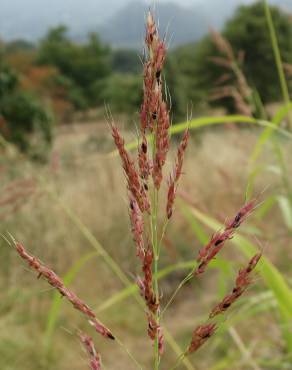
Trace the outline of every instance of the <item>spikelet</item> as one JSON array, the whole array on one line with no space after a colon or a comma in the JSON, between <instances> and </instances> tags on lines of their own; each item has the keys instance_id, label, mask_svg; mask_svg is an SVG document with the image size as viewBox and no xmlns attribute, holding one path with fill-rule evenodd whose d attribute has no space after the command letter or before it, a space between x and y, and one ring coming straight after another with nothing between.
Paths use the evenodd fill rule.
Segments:
<instances>
[{"instance_id":1,"label":"spikelet","mask_svg":"<svg viewBox=\"0 0 292 370\"><path fill-rule=\"evenodd\" d=\"M208 318L212 318L218 315L224 313L245 291L252 282L250 275L256 266L259 261L261 257L261 253L259 253L252 257L252 258L249 262L247 267L240 270L237 276L235 286L230 294L226 295L221 302L216 305L212 310Z\"/></svg>"},{"instance_id":2,"label":"spikelet","mask_svg":"<svg viewBox=\"0 0 292 370\"><path fill-rule=\"evenodd\" d=\"M138 206L137 201L133 198L134 199L130 199L130 217L133 237L136 245L136 254L142 261L144 260L145 252L143 236L144 226L143 218L140 210Z\"/></svg>"},{"instance_id":3,"label":"spikelet","mask_svg":"<svg viewBox=\"0 0 292 370\"><path fill-rule=\"evenodd\" d=\"M114 139L115 143L120 155L122 161L123 167L127 180L128 189L130 193L137 202L142 213L145 211L150 212L150 206L146 192L143 185L140 181L139 176L134 163L130 157L126 149L125 150L124 140L120 134L117 128L112 124L112 135Z\"/></svg>"},{"instance_id":4,"label":"spikelet","mask_svg":"<svg viewBox=\"0 0 292 370\"><path fill-rule=\"evenodd\" d=\"M95 330L103 336L111 339L115 339L113 335L108 328L107 328L97 319L95 314L90 307L77 297L75 293L74 293L66 287L60 277L52 270L46 266L38 259L34 256L29 254L21 243L15 242L15 246L16 250L21 258L27 262L30 268L38 273L38 278L42 276L46 279L49 284L60 292L61 296L65 297L73 306L73 307L84 315L89 319L89 323L94 326Z\"/></svg>"},{"instance_id":5,"label":"spikelet","mask_svg":"<svg viewBox=\"0 0 292 370\"><path fill-rule=\"evenodd\" d=\"M177 185L182 173L182 169L184 157L185 150L186 150L189 138L189 129L186 129L183 136L182 140L178 148L177 152L177 156L174 170L172 175L170 175L168 187L167 204L166 208L167 218L170 219L172 215L173 211L173 206L175 198Z\"/></svg>"},{"instance_id":6,"label":"spikelet","mask_svg":"<svg viewBox=\"0 0 292 370\"><path fill-rule=\"evenodd\" d=\"M211 260L220 252L224 245L226 241L232 238L236 230L245 220L255 207L255 200L251 200L240 209L234 218L227 222L223 231L216 232L212 237L208 244L203 247L199 252L197 259L199 265L194 273L196 275L203 273Z\"/></svg>"},{"instance_id":7,"label":"spikelet","mask_svg":"<svg viewBox=\"0 0 292 370\"><path fill-rule=\"evenodd\" d=\"M79 335L79 337L89 357L90 363L90 369L93 370L101 370L101 361L99 353L97 353L97 352L94 345L93 340L91 337L84 333L80 332Z\"/></svg>"},{"instance_id":8,"label":"spikelet","mask_svg":"<svg viewBox=\"0 0 292 370\"><path fill-rule=\"evenodd\" d=\"M148 145L146 137L144 133L142 135L142 141L138 149L138 162L139 166L140 176L144 183L144 189L148 191L147 181L151 171L151 165L150 161L148 157Z\"/></svg>"},{"instance_id":9,"label":"spikelet","mask_svg":"<svg viewBox=\"0 0 292 370\"><path fill-rule=\"evenodd\" d=\"M164 351L164 338L161 326L159 325L155 319L154 315L151 313L147 313L148 325L148 335L152 341L155 341L157 337L158 339L158 350L160 355L162 355Z\"/></svg>"},{"instance_id":10,"label":"spikelet","mask_svg":"<svg viewBox=\"0 0 292 370\"><path fill-rule=\"evenodd\" d=\"M190 344L187 349L186 354L190 354L198 350L215 332L217 327L215 323L209 323L211 324L206 324L200 325L195 329L192 335L192 339Z\"/></svg>"},{"instance_id":11,"label":"spikelet","mask_svg":"<svg viewBox=\"0 0 292 370\"><path fill-rule=\"evenodd\" d=\"M137 283L140 289L141 296L144 298L146 305L148 308L152 313L156 313L158 311L159 307L159 302L154 292L153 287L153 277L152 272L153 256L154 258L152 249L149 245L147 249L145 252L143 260L143 270L144 276L143 280L140 278L137 279Z\"/></svg>"}]
</instances>

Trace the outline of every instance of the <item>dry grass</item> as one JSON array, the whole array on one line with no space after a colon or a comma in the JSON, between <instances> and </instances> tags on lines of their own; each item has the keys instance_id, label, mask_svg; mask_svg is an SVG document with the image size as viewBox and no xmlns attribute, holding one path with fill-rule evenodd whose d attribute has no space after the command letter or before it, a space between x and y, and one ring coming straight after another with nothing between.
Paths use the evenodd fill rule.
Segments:
<instances>
[{"instance_id":1,"label":"dry grass","mask_svg":"<svg viewBox=\"0 0 292 370\"><path fill-rule=\"evenodd\" d=\"M131 280L138 270L127 216L125 187L121 186L122 173L118 161L105 155L105 148L111 148L110 137L105 124L87 126L77 125L72 131L62 130L57 135L54 151L60 154L58 173L51 174L48 169L31 167L23 169L20 163L14 161L14 173L20 175L43 175L65 203L74 211L121 266ZM34 276L19 264L16 256L5 243L1 243L1 284L0 325L1 329L0 342L1 369L6 370L20 368L24 370L45 369L71 369L74 362L74 369L85 368L87 360L73 333L80 322L76 314L65 303L59 320L50 367L43 363L41 338L44 331L48 309L52 294L45 284L36 284ZM257 138L256 131L227 129L218 131L207 131L198 137L193 136L186 158L181 186L199 207L219 219L233 213L242 204L248 175L247 158ZM32 198L16 213L9 216L2 222L1 232L8 230L30 247L31 252L39 256L62 275L82 256L92 250L78 230L66 216L61 208L45 192L36 197ZM196 294L191 285L186 287L166 317L166 325L176 337L184 342L191 329L198 323L198 315L213 303L216 290L213 276L208 277L205 282L196 287ZM144 314L136 310L134 300L130 299L100 315L101 320L111 324L111 328L125 339L127 345L145 365L151 361L151 351L146 351ZM98 257L88 262L71 286L91 305L96 306L122 288ZM163 258L165 263L194 257L199 245L178 211L174 218L168 238L172 245ZM277 265L287 269L285 258L292 255L286 243L286 235L280 215L275 212L258 225L270 241L277 239L277 248L269 248L265 252ZM263 314L256 322L252 319L248 322L256 328L252 332L241 327L237 328L244 341L252 339L251 346L264 357L268 348L277 354L279 335L276 324L270 326L271 338L259 345L259 331L265 327L267 320L273 321L272 314ZM237 347L226 333L225 344L215 339L208 349L203 348L197 359L200 368L208 368L215 362L206 354L215 350L214 359L216 354L240 357ZM118 346L100 342L97 347L103 355L106 368L135 369ZM258 193L270 185L269 193L281 181L272 173L262 176L255 186ZM177 272L163 282L162 289L166 297L181 278L181 273ZM238 363L238 370L249 369L247 365ZM7 172L0 175L5 182L9 181ZM173 321L173 311L180 313ZM224 254L236 254L229 250ZM127 138L133 138L131 131ZM231 364L229 369L236 368Z\"/></svg>"}]
</instances>

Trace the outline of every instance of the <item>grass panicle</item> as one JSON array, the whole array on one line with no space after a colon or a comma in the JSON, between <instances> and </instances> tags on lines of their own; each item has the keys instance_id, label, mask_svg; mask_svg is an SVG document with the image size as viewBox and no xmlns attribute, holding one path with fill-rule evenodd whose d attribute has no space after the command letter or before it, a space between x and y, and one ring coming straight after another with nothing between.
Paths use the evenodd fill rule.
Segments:
<instances>
[{"instance_id":1,"label":"grass panicle","mask_svg":"<svg viewBox=\"0 0 292 370\"><path fill-rule=\"evenodd\" d=\"M164 313L172 302L181 288L190 280L202 275L208 266L221 261L215 260L227 241L233 238L237 230L256 207L256 200L250 200L240 209L232 219L226 221L222 229L213 234L210 240L199 252L196 260L186 266L192 269L175 290L168 302L164 304L159 282L164 270L160 270L162 247L167 225L172 217L180 178L182 176L185 153L189 142L190 128L226 122L226 117L199 119L171 127L170 109L165 95L163 73L167 52L165 39L160 37L153 14L150 10L146 19L145 54L143 64L143 98L140 111L140 125L137 144L125 145L125 141L113 119L110 123L112 136L122 163L122 167L126 178L129 207L129 215L132 235L140 265L141 273L137 279L137 287L133 289L128 278L120 268L119 264L115 262L78 218L64 205L60 205L86 238L103 258L111 269L126 287L124 296L134 294L136 301L144 308L148 335L152 342L153 358L152 369L157 370L162 368L163 357L165 353L164 342L169 341L178 356L173 369L179 367L182 361L187 368L194 370L193 366L187 357L201 348L209 338L213 337L220 325L217 316L226 312L242 295L253 282L251 275L261 257L261 253L254 254L247 266L238 272L233 290L222 299L211 311L205 323L195 326L186 349L181 350L168 332L164 320ZM111 331L97 319L95 312L69 289L58 275L34 256L28 253L21 243L15 242L15 248L22 259L26 261L31 269L38 273L38 277L42 277L80 312L84 315L97 332L106 338L115 339ZM213 58L214 62L228 68L237 78L237 87L232 92L237 108L245 116L229 116L229 120L259 124L252 116L251 93L244 76L238 67L238 60L242 60L242 55L235 56L230 44L220 35L212 31L212 37L220 52L224 54L224 58ZM86 334L80 332L79 337L89 357L91 370L101 370L101 359L94 347L93 339ZM175 160L169 177L165 176L165 166L170 148L170 133L183 132L182 140L178 146ZM128 354L138 367L142 368L117 336L116 341ZM229 86L221 87L221 93L217 91L217 98L230 94ZM161 196L164 184L168 190L166 198ZM137 157L133 158L130 149L137 147ZM114 304L119 297L109 301L108 305ZM270 124L267 120L259 123L264 126ZM225 75L221 82L226 82L229 77ZM177 267L170 266L170 271L175 271ZM141 295L136 294L138 288Z\"/></svg>"},{"instance_id":2,"label":"grass panicle","mask_svg":"<svg viewBox=\"0 0 292 370\"><path fill-rule=\"evenodd\" d=\"M92 370L101 370L101 359L99 353L96 351L93 340L91 337L86 334L80 331L79 336L80 340L83 345L86 352L89 358L89 362L90 368Z\"/></svg>"},{"instance_id":3,"label":"grass panicle","mask_svg":"<svg viewBox=\"0 0 292 370\"><path fill-rule=\"evenodd\" d=\"M17 252L22 259L27 262L30 268L38 273L38 278L44 277L50 285L54 288L73 305L73 307L87 317L89 322L95 329L98 333L105 337L113 340L115 339L113 335L110 330L99 321L96 316L92 309L84 302L73 292L66 287L61 279L55 272L45 265L38 259L34 256L29 254L21 243L15 241L14 245Z\"/></svg>"}]
</instances>

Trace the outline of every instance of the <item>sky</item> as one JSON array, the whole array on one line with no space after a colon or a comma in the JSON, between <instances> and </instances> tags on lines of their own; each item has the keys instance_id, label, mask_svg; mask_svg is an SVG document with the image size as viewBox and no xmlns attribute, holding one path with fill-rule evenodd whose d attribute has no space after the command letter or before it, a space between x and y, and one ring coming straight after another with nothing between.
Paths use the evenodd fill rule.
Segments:
<instances>
[{"instance_id":1,"label":"sky","mask_svg":"<svg viewBox=\"0 0 292 370\"><path fill-rule=\"evenodd\" d=\"M46 23L55 16L59 19L68 20L70 21L70 17L76 17L77 14L81 19L84 16L89 17L88 21L91 22L94 16L95 22L99 23L111 16L120 8L121 8L131 1L136 1L134 0L48 0L0 0L0 27L2 22L16 22L19 20L23 22L27 19L28 20L39 17ZM144 2L145 6L159 2L174 2L180 5L187 6L195 6L208 3L216 6L216 4L222 3L222 0L138 0ZM228 3L238 4L251 2L253 0L228 0Z\"/></svg>"},{"instance_id":2,"label":"sky","mask_svg":"<svg viewBox=\"0 0 292 370\"><path fill-rule=\"evenodd\" d=\"M51 1L43 0L0 0L0 8L1 12L8 14L27 12L27 9L33 13L41 11L50 11L53 9L70 9L73 11L79 10L83 13L84 8L88 7L94 9L99 9L99 15L110 13L114 13L117 9L122 7L130 1L128 0L49 0ZM148 0L143 0L147 5L157 2L168 2L170 1L175 2L181 5L190 6L199 4L208 1L215 4L220 1L218 0ZM234 3L247 3L252 2L252 0L234 0Z\"/></svg>"},{"instance_id":3,"label":"sky","mask_svg":"<svg viewBox=\"0 0 292 370\"><path fill-rule=\"evenodd\" d=\"M0 40L2 36L6 40L16 38L35 39L35 35L43 35L47 29L60 24L67 24L73 31L76 35L81 34L85 29L90 30L95 30L100 25L110 21L111 17L120 9L130 2L141 1L145 2L145 9L150 4L156 3L173 2L183 6L191 7L195 10L208 7L208 13L212 15L212 20L214 23L214 14L220 18L220 15L228 14L228 9L234 9L237 5L250 3L255 0L0 0ZM291 0L269 0L272 2L285 1L290 2Z\"/></svg>"}]
</instances>

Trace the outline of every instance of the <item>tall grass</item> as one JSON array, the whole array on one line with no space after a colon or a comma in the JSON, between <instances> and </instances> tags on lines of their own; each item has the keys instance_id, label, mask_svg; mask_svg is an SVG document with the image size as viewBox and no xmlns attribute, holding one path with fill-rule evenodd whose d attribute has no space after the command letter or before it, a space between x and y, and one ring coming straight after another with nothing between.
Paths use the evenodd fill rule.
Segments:
<instances>
[{"instance_id":1,"label":"tall grass","mask_svg":"<svg viewBox=\"0 0 292 370\"><path fill-rule=\"evenodd\" d=\"M209 117L199 118L170 127L169 111L162 88L163 84L162 73L166 52L164 40L160 39L151 12L147 19L146 35L147 57L144 62L144 97L141 109L141 124L138 141L126 145L115 123L111 120L111 129L118 150L111 155L120 154L127 183L130 222L137 256L141 266L140 273L142 277L137 277L137 284L133 282L120 266L120 261L116 261L75 213L47 186L44 178L38 176L38 187L48 194L63 211L95 251L85 255L71 267L63 280L56 276L54 272L36 258L21 248L19 243L15 243L16 249L22 258L28 262L29 266L45 277L56 290L47 319L46 331L44 339L46 356L52 347L53 337L61 307L61 301L57 292L61 292L79 310L97 320L96 316L117 305L130 296L134 296L135 301L142 310L146 310L147 334L152 342L153 360L151 367L156 370L165 368L164 361L165 355L164 338L176 355L176 359L169 368L174 369L184 367L190 370L196 368L196 360L192 361L191 354L195 353L211 338L220 337L227 329L243 355L248 357L249 351L231 324L243 318L238 315L225 323L222 318L226 311L234 304L238 306L238 299L252 283L251 278L254 268L263 279L267 288L265 294L255 296L256 303L242 299L241 309L246 311L245 317L259 314L276 306L280 319L280 323L287 350L292 354L292 339L290 330L292 306L292 292L288 283L272 262L266 257L261 258L261 249L244 236L237 234L237 230L253 211L256 217L262 218L275 203L275 197L255 211L256 200L249 201L230 219L221 224L199 210L189 202L179 202L179 209L191 227L202 246L196 259L181 262L162 268L160 263L164 253L163 243L173 216L179 180L183 172L184 155L187 148L190 130L227 122L244 123L265 128L255 147L251 160L254 164L265 144L276 131L280 136L290 139L292 134L279 126L291 108L291 104L285 100L285 104L270 121L265 117L258 119L251 116L237 115L221 117ZM205 310L203 315L196 314L191 334L182 346L171 335L166 327L165 318L168 308L177 300L178 293L185 285L193 280L198 281L207 268L220 270L220 292L217 304ZM80 268L97 255L106 263L114 278L121 282L124 288L100 304L92 311L75 296L67 287L77 276ZM248 260L245 267L240 269L232 291L228 293L226 282L235 263L216 257L230 240ZM185 270L189 271L167 300L162 297L161 281L172 274ZM139 360L116 334L98 321L93 321L98 332L105 336L112 335L137 368L143 368ZM94 348L92 338L86 334L77 332L89 355L91 369L99 369L102 365L99 353ZM166 176L166 163L170 145L170 134L184 133L178 148L172 171ZM291 209L283 197L278 202L288 226L291 222ZM273 48L277 47L276 40L267 8L265 8L273 42ZM225 368L230 365L230 361L224 359L213 368ZM215 232L210 239L201 224L208 226ZM248 362L252 368L258 369L257 361L250 357ZM131 158L130 150L138 148L137 160ZM276 59L279 63L278 52L275 50ZM161 189L163 185L166 189L166 195ZM262 261L256 266L260 257Z\"/></svg>"},{"instance_id":2,"label":"tall grass","mask_svg":"<svg viewBox=\"0 0 292 370\"><path fill-rule=\"evenodd\" d=\"M264 0L264 7L270 36L271 40L272 47L274 54L276 66L279 78L279 82L281 87L282 95L285 106L288 108L290 104L290 100L288 88L284 72L281 54L278 43L277 38L276 32L273 21L269 6L268 0ZM292 117L290 111L288 114L289 123L290 131L292 128Z\"/></svg>"}]
</instances>

